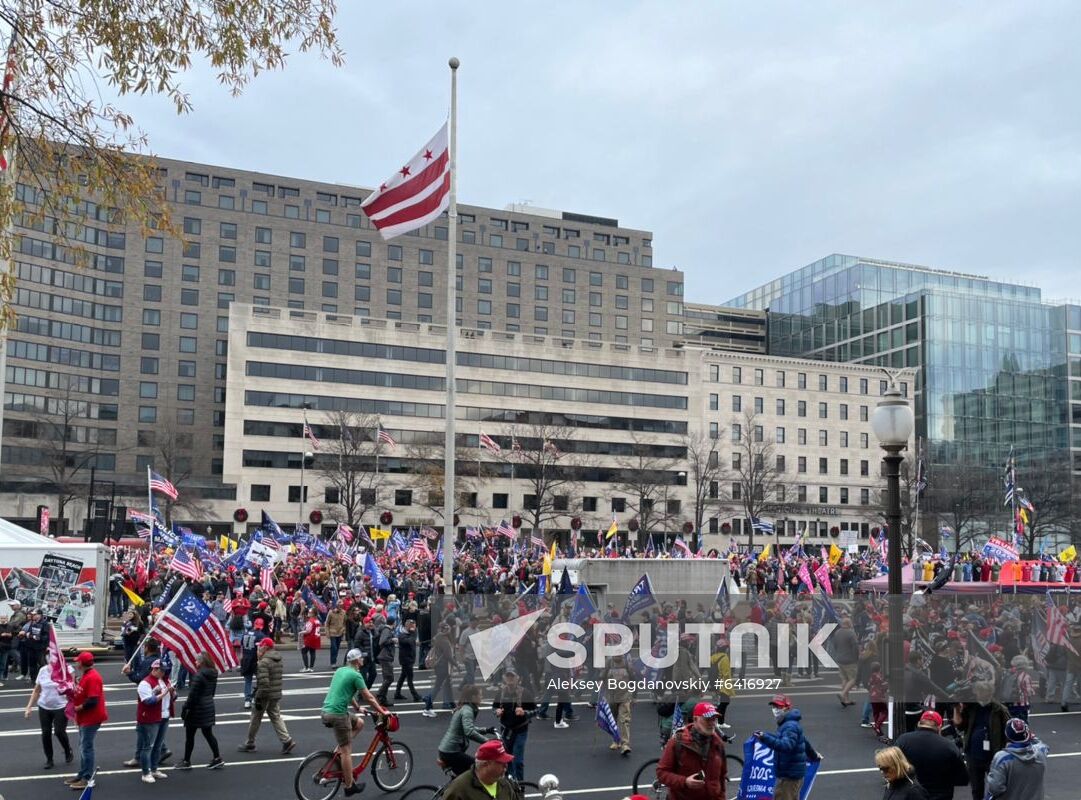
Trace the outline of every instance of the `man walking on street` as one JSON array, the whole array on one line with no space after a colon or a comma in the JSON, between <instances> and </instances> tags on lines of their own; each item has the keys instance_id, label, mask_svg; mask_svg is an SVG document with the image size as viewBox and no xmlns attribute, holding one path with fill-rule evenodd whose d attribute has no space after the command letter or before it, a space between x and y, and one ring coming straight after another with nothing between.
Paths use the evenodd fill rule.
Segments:
<instances>
[{"instance_id":1,"label":"man walking on street","mask_svg":"<svg viewBox=\"0 0 1081 800\"><path fill-rule=\"evenodd\" d=\"M924 788L930 800L953 800L955 786L968 785L969 778L965 762L960 751L953 741L941 736L942 718L936 711L928 710L921 715L916 730L903 734L897 739L896 744L915 768L917 780Z\"/></svg>"},{"instance_id":2,"label":"man walking on street","mask_svg":"<svg viewBox=\"0 0 1081 800\"><path fill-rule=\"evenodd\" d=\"M387 625L385 616L378 614L374 617L375 627L375 635L376 661L380 667L382 682L377 695L380 704L384 706L393 706L388 700L388 694L394 679L394 650L397 640L391 628Z\"/></svg>"},{"instance_id":3,"label":"man walking on street","mask_svg":"<svg viewBox=\"0 0 1081 800\"><path fill-rule=\"evenodd\" d=\"M404 700L402 693L403 683L407 683L414 702L420 702L421 698L414 686L414 671L417 653L417 638L416 623L414 619L407 619L404 623L404 630L398 637L398 659L401 672L398 678L394 700Z\"/></svg>"},{"instance_id":4,"label":"man walking on street","mask_svg":"<svg viewBox=\"0 0 1081 800\"><path fill-rule=\"evenodd\" d=\"M657 765L656 778L667 787L670 800L709 800L723 797L727 780L724 744L716 728L717 710L711 703L701 702L694 707L692 722L677 731L667 742Z\"/></svg>"},{"instance_id":5,"label":"man walking on street","mask_svg":"<svg viewBox=\"0 0 1081 800\"><path fill-rule=\"evenodd\" d=\"M775 800L798 800L807 769L808 762L820 760L820 756L805 737L801 724L801 712L793 707L789 698L782 694L776 694L769 703L778 727L776 734L756 731L754 737L773 750L776 777Z\"/></svg>"},{"instance_id":6,"label":"man walking on street","mask_svg":"<svg viewBox=\"0 0 1081 800\"><path fill-rule=\"evenodd\" d=\"M282 743L281 755L287 755L295 748L296 742L290 735L282 718L280 710L280 702L283 692L283 666L282 657L271 638L267 637L258 644L257 679L253 707L250 719L246 742L237 749L242 752L251 752L256 750L255 740L265 712L269 718L276 734Z\"/></svg>"}]
</instances>

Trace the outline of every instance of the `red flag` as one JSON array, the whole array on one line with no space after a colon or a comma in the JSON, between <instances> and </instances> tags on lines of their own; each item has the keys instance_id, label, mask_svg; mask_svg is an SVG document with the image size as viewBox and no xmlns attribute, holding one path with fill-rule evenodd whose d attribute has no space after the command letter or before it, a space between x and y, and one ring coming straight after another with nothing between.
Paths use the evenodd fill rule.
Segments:
<instances>
[{"instance_id":1,"label":"red flag","mask_svg":"<svg viewBox=\"0 0 1081 800\"><path fill-rule=\"evenodd\" d=\"M817 568L813 574L820 584L825 590L827 594L832 596L832 585L830 580L828 563L824 562Z\"/></svg>"},{"instance_id":2,"label":"red flag","mask_svg":"<svg viewBox=\"0 0 1081 800\"><path fill-rule=\"evenodd\" d=\"M450 170L448 126L446 122L431 140L406 164L366 199L361 206L385 240L417 229L438 218L449 206L451 174Z\"/></svg>"}]
</instances>

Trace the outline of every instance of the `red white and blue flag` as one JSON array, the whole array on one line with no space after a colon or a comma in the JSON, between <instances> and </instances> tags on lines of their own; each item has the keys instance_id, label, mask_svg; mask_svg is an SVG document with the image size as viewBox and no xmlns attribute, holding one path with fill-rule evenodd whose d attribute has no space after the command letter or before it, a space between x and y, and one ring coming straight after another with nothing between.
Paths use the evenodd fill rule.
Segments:
<instances>
[{"instance_id":1,"label":"red white and blue flag","mask_svg":"<svg viewBox=\"0 0 1081 800\"><path fill-rule=\"evenodd\" d=\"M320 442L314 434L308 422L305 419L303 426L303 436L307 438L312 446L313 450L319 450L320 446Z\"/></svg>"},{"instance_id":2,"label":"red white and blue flag","mask_svg":"<svg viewBox=\"0 0 1081 800\"><path fill-rule=\"evenodd\" d=\"M149 473L149 486L152 491L157 491L175 501L178 497L178 493L174 485L167 479L152 470Z\"/></svg>"},{"instance_id":3,"label":"red white and blue flag","mask_svg":"<svg viewBox=\"0 0 1081 800\"><path fill-rule=\"evenodd\" d=\"M178 573L195 581L200 580L203 575L200 560L183 548L179 548L174 554L171 564L171 568Z\"/></svg>"},{"instance_id":4,"label":"red white and blue flag","mask_svg":"<svg viewBox=\"0 0 1081 800\"><path fill-rule=\"evenodd\" d=\"M213 616L209 607L196 597L189 587L183 586L164 610L152 631L152 635L164 645L176 652L182 664L191 672L197 671L197 659L202 652L208 653L220 672L238 667L238 662L227 633L219 620Z\"/></svg>"},{"instance_id":5,"label":"red white and blue flag","mask_svg":"<svg viewBox=\"0 0 1081 800\"><path fill-rule=\"evenodd\" d=\"M502 520L496 530L496 534L501 535L509 539L513 539L516 538L517 533L513 527L508 524L506 520Z\"/></svg>"},{"instance_id":6,"label":"red white and blue flag","mask_svg":"<svg viewBox=\"0 0 1081 800\"><path fill-rule=\"evenodd\" d=\"M260 570L260 582L263 590L269 594L273 594L274 590L274 579L272 569L264 567Z\"/></svg>"},{"instance_id":7,"label":"red white and blue flag","mask_svg":"<svg viewBox=\"0 0 1081 800\"><path fill-rule=\"evenodd\" d=\"M501 446L485 433L481 432L479 435L479 444L493 454L497 454L501 453Z\"/></svg>"},{"instance_id":8,"label":"red white and blue flag","mask_svg":"<svg viewBox=\"0 0 1081 800\"><path fill-rule=\"evenodd\" d=\"M446 122L431 140L406 164L380 185L378 189L366 198L361 207L385 240L413 231L437 219L448 209L451 183L448 125Z\"/></svg>"},{"instance_id":9,"label":"red white and blue flag","mask_svg":"<svg viewBox=\"0 0 1081 800\"><path fill-rule=\"evenodd\" d=\"M396 442L388 432L381 428L379 428L377 437L379 442L386 444L391 447L396 446Z\"/></svg>"}]
</instances>

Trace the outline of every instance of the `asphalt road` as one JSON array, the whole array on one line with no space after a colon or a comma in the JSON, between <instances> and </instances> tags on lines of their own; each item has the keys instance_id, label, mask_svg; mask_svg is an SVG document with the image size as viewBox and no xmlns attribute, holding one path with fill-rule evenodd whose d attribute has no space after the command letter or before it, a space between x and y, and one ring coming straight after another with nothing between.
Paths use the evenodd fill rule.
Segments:
<instances>
[{"instance_id":1,"label":"asphalt road","mask_svg":"<svg viewBox=\"0 0 1081 800\"><path fill-rule=\"evenodd\" d=\"M291 756L279 757L280 744L264 720L255 754L236 751L245 736L248 713L243 710L242 679L233 675L222 676L218 684L216 733L228 766L219 772L204 769L210 754L201 737L197 737L192 772L169 772L170 778L151 786L140 783L139 772L120 766L134 752L135 687L119 674L120 661L101 662L111 718L97 737L98 779L94 797L191 798L205 792L221 797L258 797L264 800L293 800L293 774L306 753L331 747L332 735L319 723L319 711L330 676L326 650L320 652L318 672L298 675L299 653L283 645L287 668L283 705L287 726L299 745ZM654 706L644 703L633 708L633 751L626 759L608 750L609 739L594 725L592 711L585 704L575 708L580 718L567 730L553 729L551 721L536 720L531 726L526 753L526 778L533 781L546 772L557 774L566 797L605 800L629 795L632 777L641 763L660 754ZM881 780L872 760L878 744L870 730L859 728L859 705L842 710L836 698L836 673L824 673L819 680L797 681L786 689L803 713L807 735L825 758L812 796L876 800L882 796ZM61 783L74 772L60 761L55 770L45 771L36 715L29 721L23 715L30 685L11 680L0 692L0 795L9 800L78 797ZM1081 710L1063 714L1054 706L1040 705L1031 719L1034 729L1052 748L1047 777L1046 800L1078 800L1081 796ZM398 738L411 746L417 762L411 783L443 783L443 776L434 763L435 751L448 719L448 711L431 720L422 716L420 704L399 701L394 707L402 719ZM729 708L728 720L740 740L755 729L773 725L767 704L771 691L740 693ZM166 740L174 751L182 751L182 730L174 724ZM366 748L371 736L367 729L356 738L356 751ZM364 797L373 798L384 796L369 778ZM418 689L425 693L430 673L421 671ZM486 710L479 721L483 725L495 724L494 716ZM956 791L958 800L972 796L966 786ZM763 675L753 667L747 677Z\"/></svg>"}]
</instances>

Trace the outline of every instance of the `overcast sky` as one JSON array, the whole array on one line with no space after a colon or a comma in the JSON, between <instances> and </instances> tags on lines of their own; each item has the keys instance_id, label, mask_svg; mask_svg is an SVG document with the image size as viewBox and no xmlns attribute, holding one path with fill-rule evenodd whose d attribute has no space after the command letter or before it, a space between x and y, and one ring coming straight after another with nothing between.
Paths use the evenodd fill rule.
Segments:
<instances>
[{"instance_id":1,"label":"overcast sky","mask_svg":"<svg viewBox=\"0 0 1081 800\"><path fill-rule=\"evenodd\" d=\"M1081 205L1081 47L1081 2L1047 0L1036 3L666 2L371 3L342 0L338 24L348 63L340 70L312 57L295 57L283 73L261 75L239 100L222 91L207 68L194 71L187 83L196 111L178 119L162 101L125 99L160 155L319 180L374 186L407 158L440 126L449 106L448 56L459 56L459 201L499 208L510 202L616 217L626 226L654 231L655 266L676 266L687 272L687 299L716 303L832 252L872 256L1038 284L1047 298L1080 297Z\"/></svg>"}]
</instances>

